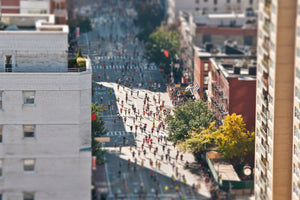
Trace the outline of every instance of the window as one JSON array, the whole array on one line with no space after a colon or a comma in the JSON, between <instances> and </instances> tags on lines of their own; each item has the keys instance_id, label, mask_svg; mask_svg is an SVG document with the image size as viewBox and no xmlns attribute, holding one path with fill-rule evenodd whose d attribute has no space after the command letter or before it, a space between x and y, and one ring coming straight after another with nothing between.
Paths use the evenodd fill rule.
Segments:
<instances>
[{"instance_id":1,"label":"window","mask_svg":"<svg viewBox=\"0 0 300 200\"><path fill-rule=\"evenodd\" d=\"M0 160L0 177L3 176L3 163L1 159ZM1 197L0 199L1 200Z\"/></svg>"},{"instance_id":2,"label":"window","mask_svg":"<svg viewBox=\"0 0 300 200\"><path fill-rule=\"evenodd\" d=\"M227 3L230 3L230 0L227 0Z\"/></svg>"},{"instance_id":3,"label":"window","mask_svg":"<svg viewBox=\"0 0 300 200\"><path fill-rule=\"evenodd\" d=\"M205 72L209 71L209 63L204 63L204 70Z\"/></svg>"},{"instance_id":4,"label":"window","mask_svg":"<svg viewBox=\"0 0 300 200\"><path fill-rule=\"evenodd\" d=\"M23 126L24 134L24 138L34 138L35 136L35 125L25 125Z\"/></svg>"},{"instance_id":5,"label":"window","mask_svg":"<svg viewBox=\"0 0 300 200\"><path fill-rule=\"evenodd\" d=\"M4 126L0 125L0 143L4 142L3 141L3 134L2 131L3 133L2 129L3 131L3 127Z\"/></svg>"},{"instance_id":6,"label":"window","mask_svg":"<svg viewBox=\"0 0 300 200\"><path fill-rule=\"evenodd\" d=\"M195 3L198 4L199 4L199 0L195 0Z\"/></svg>"},{"instance_id":7,"label":"window","mask_svg":"<svg viewBox=\"0 0 300 200\"><path fill-rule=\"evenodd\" d=\"M203 39L202 37L203 43L207 42L211 42L211 35L203 35Z\"/></svg>"},{"instance_id":8,"label":"window","mask_svg":"<svg viewBox=\"0 0 300 200\"><path fill-rule=\"evenodd\" d=\"M300 27L297 27L297 35L300 36Z\"/></svg>"},{"instance_id":9,"label":"window","mask_svg":"<svg viewBox=\"0 0 300 200\"><path fill-rule=\"evenodd\" d=\"M0 194L0 200L2 200L2 194Z\"/></svg>"},{"instance_id":10,"label":"window","mask_svg":"<svg viewBox=\"0 0 300 200\"><path fill-rule=\"evenodd\" d=\"M33 172L35 169L35 160L33 159L24 159L23 162L24 172Z\"/></svg>"},{"instance_id":11,"label":"window","mask_svg":"<svg viewBox=\"0 0 300 200\"><path fill-rule=\"evenodd\" d=\"M35 102L35 92L33 91L24 91L23 94L24 100L24 104L34 104Z\"/></svg>"},{"instance_id":12,"label":"window","mask_svg":"<svg viewBox=\"0 0 300 200\"><path fill-rule=\"evenodd\" d=\"M208 76L204 76L204 84L207 85L208 83Z\"/></svg>"},{"instance_id":13,"label":"window","mask_svg":"<svg viewBox=\"0 0 300 200\"><path fill-rule=\"evenodd\" d=\"M217 0L214 0L214 4L216 5L218 3Z\"/></svg>"},{"instance_id":14,"label":"window","mask_svg":"<svg viewBox=\"0 0 300 200\"><path fill-rule=\"evenodd\" d=\"M300 57L300 48L297 48L297 57Z\"/></svg>"},{"instance_id":15,"label":"window","mask_svg":"<svg viewBox=\"0 0 300 200\"><path fill-rule=\"evenodd\" d=\"M249 0L249 4L252 5L253 4L253 0Z\"/></svg>"},{"instance_id":16,"label":"window","mask_svg":"<svg viewBox=\"0 0 300 200\"><path fill-rule=\"evenodd\" d=\"M253 43L253 38L250 36L245 36L244 39L244 45L246 45L251 46Z\"/></svg>"},{"instance_id":17,"label":"window","mask_svg":"<svg viewBox=\"0 0 300 200\"><path fill-rule=\"evenodd\" d=\"M34 200L34 193L32 192L24 192L23 195L23 200Z\"/></svg>"},{"instance_id":18,"label":"window","mask_svg":"<svg viewBox=\"0 0 300 200\"><path fill-rule=\"evenodd\" d=\"M5 72L12 72L12 55L5 55Z\"/></svg>"},{"instance_id":19,"label":"window","mask_svg":"<svg viewBox=\"0 0 300 200\"><path fill-rule=\"evenodd\" d=\"M241 0L237 0L237 3L241 3Z\"/></svg>"},{"instance_id":20,"label":"window","mask_svg":"<svg viewBox=\"0 0 300 200\"><path fill-rule=\"evenodd\" d=\"M0 109L2 109L2 101L3 103L2 99L3 93L4 92L0 91Z\"/></svg>"}]
</instances>

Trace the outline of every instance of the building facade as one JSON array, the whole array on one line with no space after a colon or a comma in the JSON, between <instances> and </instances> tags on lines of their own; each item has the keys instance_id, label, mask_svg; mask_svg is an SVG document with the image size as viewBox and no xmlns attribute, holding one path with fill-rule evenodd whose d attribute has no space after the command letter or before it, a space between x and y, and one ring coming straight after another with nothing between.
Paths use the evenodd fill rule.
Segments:
<instances>
[{"instance_id":1,"label":"building facade","mask_svg":"<svg viewBox=\"0 0 300 200\"><path fill-rule=\"evenodd\" d=\"M64 25L54 25L54 16L49 16L48 21L37 21L33 30L23 29L16 31L0 30L0 198L6 200L22 200L26 199L43 200L53 199L76 200L91 200L91 195L91 73L88 63L86 70L75 72L69 72L67 52L68 46L67 41L68 27ZM12 21L18 21L18 16L3 15L3 17ZM30 16L22 15L21 19L31 21Z\"/></svg>"},{"instance_id":2,"label":"building facade","mask_svg":"<svg viewBox=\"0 0 300 200\"><path fill-rule=\"evenodd\" d=\"M67 22L68 16L66 2L66 0L38 0L40 1L32 0L1 0L0 3L0 13L4 13L6 14L10 13L31 14L54 14L55 16L55 23L58 24L64 24Z\"/></svg>"},{"instance_id":3,"label":"building facade","mask_svg":"<svg viewBox=\"0 0 300 200\"><path fill-rule=\"evenodd\" d=\"M174 19L178 17L179 11L192 12L198 12L202 14L219 13L231 13L233 12L238 13L242 13L246 11L246 9L251 8L256 11L258 7L258 0L166 0L168 1L168 5L170 5L171 10L168 11L168 14L170 17L174 17Z\"/></svg>"},{"instance_id":4,"label":"building facade","mask_svg":"<svg viewBox=\"0 0 300 200\"><path fill-rule=\"evenodd\" d=\"M297 66L300 53L298 49L299 44L298 37L295 40L295 33L299 32L299 16L297 19L297 6L299 14L299 7L296 0L287 0L283 1L275 0L265 0L259 2L258 41L258 49L257 61L258 65L257 80L256 118L255 183L255 195L256 199L270 199L274 200L289 199L299 199L299 147L298 143L299 113L299 108L298 97L294 95L297 93L298 79L297 74L299 66Z\"/></svg>"},{"instance_id":5,"label":"building facade","mask_svg":"<svg viewBox=\"0 0 300 200\"><path fill-rule=\"evenodd\" d=\"M211 69L208 76L208 88L207 93L208 101L211 106L215 112L217 119L218 124L221 125L223 120L228 114L230 115L234 113L242 115L243 118L246 125L247 130L254 131L255 127L255 108L256 86L256 66L251 64L251 59L239 58L241 59L231 58L209 58Z\"/></svg>"}]
</instances>

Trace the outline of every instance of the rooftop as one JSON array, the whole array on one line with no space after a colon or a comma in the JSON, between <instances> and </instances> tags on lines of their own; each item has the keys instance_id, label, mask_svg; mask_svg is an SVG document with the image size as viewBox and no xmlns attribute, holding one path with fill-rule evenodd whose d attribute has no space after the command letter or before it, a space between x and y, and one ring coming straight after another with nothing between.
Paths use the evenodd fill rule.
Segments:
<instances>
[{"instance_id":1,"label":"rooftop","mask_svg":"<svg viewBox=\"0 0 300 200\"><path fill-rule=\"evenodd\" d=\"M0 24L3 26L0 26L0 33L11 31L24 33L27 32L31 32L35 31L40 33L49 32L57 32L69 34L69 29L67 25L56 25L55 22L55 16L52 14L2 14L1 16L1 20Z\"/></svg>"},{"instance_id":2,"label":"rooftop","mask_svg":"<svg viewBox=\"0 0 300 200\"><path fill-rule=\"evenodd\" d=\"M210 58L210 60L212 64L215 68L223 73L224 77L229 78L237 78L240 80L247 80L251 81L256 80L256 61L255 59L243 58Z\"/></svg>"}]
</instances>

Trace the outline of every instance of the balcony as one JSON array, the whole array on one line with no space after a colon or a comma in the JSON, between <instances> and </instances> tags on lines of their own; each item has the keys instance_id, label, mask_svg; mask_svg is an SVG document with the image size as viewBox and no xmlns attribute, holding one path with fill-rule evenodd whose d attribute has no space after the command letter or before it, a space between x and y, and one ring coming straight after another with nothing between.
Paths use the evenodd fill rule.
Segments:
<instances>
[{"instance_id":1,"label":"balcony","mask_svg":"<svg viewBox=\"0 0 300 200\"><path fill-rule=\"evenodd\" d=\"M268 0L266 0L265 3L264 7L264 11L269 17L271 13L270 11L272 10L270 9L271 7L271 2Z\"/></svg>"},{"instance_id":2,"label":"balcony","mask_svg":"<svg viewBox=\"0 0 300 200\"><path fill-rule=\"evenodd\" d=\"M269 53L270 47L270 42L268 38L265 38L263 43L262 46L263 47L265 51Z\"/></svg>"},{"instance_id":3,"label":"balcony","mask_svg":"<svg viewBox=\"0 0 300 200\"><path fill-rule=\"evenodd\" d=\"M264 57L261 61L264 67L269 71L269 57L265 55L264 56Z\"/></svg>"},{"instance_id":4,"label":"balcony","mask_svg":"<svg viewBox=\"0 0 300 200\"><path fill-rule=\"evenodd\" d=\"M270 32L270 20L266 20L263 26L264 31L269 34Z\"/></svg>"}]
</instances>

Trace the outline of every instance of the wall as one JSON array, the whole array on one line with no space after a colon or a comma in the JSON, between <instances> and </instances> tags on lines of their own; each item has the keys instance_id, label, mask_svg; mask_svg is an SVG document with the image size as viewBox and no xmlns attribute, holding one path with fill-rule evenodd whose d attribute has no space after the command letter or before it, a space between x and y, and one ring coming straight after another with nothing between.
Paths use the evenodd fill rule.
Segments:
<instances>
[{"instance_id":1,"label":"wall","mask_svg":"<svg viewBox=\"0 0 300 200\"><path fill-rule=\"evenodd\" d=\"M252 47L256 47L257 41L257 30L256 28L250 29L246 29L239 27L227 27L207 26L199 26L196 28L195 45L201 45L204 43L203 38L204 35L210 35L211 37L211 41L209 41L215 45L224 45L224 41L227 40L238 41L236 42L240 45L244 45L244 38L247 37L252 37Z\"/></svg>"},{"instance_id":2,"label":"wall","mask_svg":"<svg viewBox=\"0 0 300 200\"><path fill-rule=\"evenodd\" d=\"M21 0L20 3L20 13L24 14L27 13L48 13L46 14L50 13L50 6L49 1L35 1Z\"/></svg>"},{"instance_id":3,"label":"wall","mask_svg":"<svg viewBox=\"0 0 300 200\"><path fill-rule=\"evenodd\" d=\"M50 71L66 71L67 69L68 56L67 52L68 48L67 37L68 37L67 32L49 32L21 31L0 31L0 71L4 71L5 67L5 55L13 55L13 71L31 71L35 72Z\"/></svg>"},{"instance_id":4,"label":"wall","mask_svg":"<svg viewBox=\"0 0 300 200\"><path fill-rule=\"evenodd\" d=\"M245 123L246 123L246 128L249 130L255 131L255 124L256 102L256 80L240 80L237 78L231 78L229 81L230 87L230 91L229 112L230 114L234 113L242 115Z\"/></svg>"},{"instance_id":5,"label":"wall","mask_svg":"<svg viewBox=\"0 0 300 200\"><path fill-rule=\"evenodd\" d=\"M83 72L81 73L0 73L0 91L3 91L3 110L0 110L0 124L3 124L3 142L0 146L0 159L3 159L3 175L0 179L0 192L6 200L22 200L22 191L33 191L36 195L36 199L50 200L54 199L73 200L90 200L91 172L91 151L80 151L81 148L90 147L91 117L91 72ZM36 124L36 135L34 139L23 139L23 124ZM35 105L23 105L23 97L22 90L32 90L36 91L35 99L36 101ZM23 158L36 158L35 173L23 173Z\"/></svg>"}]
</instances>

